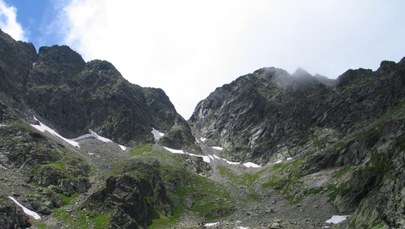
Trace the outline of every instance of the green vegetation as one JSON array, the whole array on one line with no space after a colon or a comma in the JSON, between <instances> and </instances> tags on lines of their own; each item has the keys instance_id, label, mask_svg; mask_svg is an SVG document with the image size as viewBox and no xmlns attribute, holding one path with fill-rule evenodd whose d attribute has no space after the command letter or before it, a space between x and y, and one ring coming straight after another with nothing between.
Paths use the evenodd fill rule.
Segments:
<instances>
[{"instance_id":1,"label":"green vegetation","mask_svg":"<svg viewBox=\"0 0 405 229\"><path fill-rule=\"evenodd\" d=\"M259 178L261 174L261 171L253 173L249 172L244 173L238 176L229 168L225 166L219 165L217 168L219 172L222 176L226 177L230 180L235 184L245 185L247 186L255 183Z\"/></svg>"},{"instance_id":2,"label":"green vegetation","mask_svg":"<svg viewBox=\"0 0 405 229\"><path fill-rule=\"evenodd\" d=\"M94 224L94 229L103 229L108 228L110 216L106 213L103 213L98 215L90 217L90 219Z\"/></svg>"},{"instance_id":3,"label":"green vegetation","mask_svg":"<svg viewBox=\"0 0 405 229\"><path fill-rule=\"evenodd\" d=\"M180 215L178 211L177 213L170 217L160 214L157 215L150 220L150 225L147 227L150 229L161 229L169 227L167 226L175 224L180 217Z\"/></svg>"},{"instance_id":4,"label":"green vegetation","mask_svg":"<svg viewBox=\"0 0 405 229\"><path fill-rule=\"evenodd\" d=\"M249 193L246 200L249 201L254 201L259 202L261 200L260 196L256 193Z\"/></svg>"},{"instance_id":5,"label":"green vegetation","mask_svg":"<svg viewBox=\"0 0 405 229\"><path fill-rule=\"evenodd\" d=\"M90 166L85 161L78 157L74 156L72 152L67 151L62 153L60 151L61 157L59 160L38 165L33 169L33 173L37 178L43 175L48 176L52 174L60 179L61 178L73 180L77 180L79 178L88 176L90 170ZM50 184L59 185L56 183L52 183ZM58 151L53 151L56 152Z\"/></svg>"},{"instance_id":6,"label":"green vegetation","mask_svg":"<svg viewBox=\"0 0 405 229\"><path fill-rule=\"evenodd\" d=\"M136 156L141 155L148 152L152 152L152 144L148 143L149 144L145 144L141 146L133 148L129 153L131 156Z\"/></svg>"},{"instance_id":7,"label":"green vegetation","mask_svg":"<svg viewBox=\"0 0 405 229\"><path fill-rule=\"evenodd\" d=\"M327 186L329 201L334 202L337 200L338 196L342 196L343 195L350 190L350 187L348 183L346 182L339 184L331 184Z\"/></svg>"},{"instance_id":8,"label":"green vegetation","mask_svg":"<svg viewBox=\"0 0 405 229\"><path fill-rule=\"evenodd\" d=\"M217 168L221 176L223 176L227 178L234 184L238 185L242 185L248 188L249 192L246 201L258 201L260 200L260 196L254 191L254 185L260 177L263 171L255 172L256 173L248 172L244 173L240 175L236 175L231 169L225 166L221 165L220 164Z\"/></svg>"},{"instance_id":9,"label":"green vegetation","mask_svg":"<svg viewBox=\"0 0 405 229\"><path fill-rule=\"evenodd\" d=\"M64 224L70 228L85 229L92 227L96 229L101 229L108 228L109 218L109 214L105 213L98 213L91 211L83 210L79 210L75 212L69 212L64 209L60 208L55 210L52 214L52 216L64 223Z\"/></svg>"},{"instance_id":10,"label":"green vegetation","mask_svg":"<svg viewBox=\"0 0 405 229\"><path fill-rule=\"evenodd\" d=\"M60 171L64 171L65 169L65 164L66 163L58 161L60 162L53 162L39 166L38 168L43 169L55 169Z\"/></svg>"},{"instance_id":11,"label":"green vegetation","mask_svg":"<svg viewBox=\"0 0 405 229\"><path fill-rule=\"evenodd\" d=\"M283 194L289 202L295 203L300 202L306 196L317 193L321 190L319 189L315 189L297 190L297 186L303 185L297 181L302 177L301 170L304 160L303 158L297 158L297 159L273 165L271 169L271 176L261 185L266 188L271 188Z\"/></svg>"},{"instance_id":12,"label":"green vegetation","mask_svg":"<svg viewBox=\"0 0 405 229\"><path fill-rule=\"evenodd\" d=\"M273 165L272 169L271 167L271 172L272 176L270 177L268 181L263 183L263 187L270 187L274 188L278 190L286 188L288 189L289 186L293 186L296 182L301 176L301 167L303 163L303 159L295 159L295 160L284 162L277 164Z\"/></svg>"},{"instance_id":13,"label":"green vegetation","mask_svg":"<svg viewBox=\"0 0 405 229\"><path fill-rule=\"evenodd\" d=\"M387 225L382 221L378 223L374 225L373 225L371 229L382 229Z\"/></svg>"},{"instance_id":14,"label":"green vegetation","mask_svg":"<svg viewBox=\"0 0 405 229\"><path fill-rule=\"evenodd\" d=\"M352 166L351 165L347 165L343 167L338 170L333 176L335 179L339 179L349 172L350 171L352 170Z\"/></svg>"},{"instance_id":15,"label":"green vegetation","mask_svg":"<svg viewBox=\"0 0 405 229\"><path fill-rule=\"evenodd\" d=\"M34 224L34 227L35 225L37 229L47 229L46 224L40 221L36 221Z\"/></svg>"},{"instance_id":16,"label":"green vegetation","mask_svg":"<svg viewBox=\"0 0 405 229\"><path fill-rule=\"evenodd\" d=\"M231 200L230 195L222 186L212 181L207 178L203 177L187 172L187 178L185 178L189 181L185 184L177 186L175 192L180 202L180 210L186 209L197 212L208 220L211 220L228 215L234 210L234 207Z\"/></svg>"},{"instance_id":17,"label":"green vegetation","mask_svg":"<svg viewBox=\"0 0 405 229\"><path fill-rule=\"evenodd\" d=\"M208 179L208 178L195 174L183 165L184 155L179 155L161 151L155 151L150 143L136 148L129 153L134 157L130 160L120 161L114 164L111 171L111 175L116 176L126 174L140 178L143 172L136 172L141 169L138 162L148 163L152 165L156 165L155 169L158 169L160 176L166 187L166 191L174 210L172 215L166 215L163 210L156 206L151 205L148 228L166 228L170 225L175 224L186 211L196 212L207 220L211 220L229 215L235 208L232 202L229 192L221 185ZM247 180L253 179L250 175L246 175ZM255 199L257 196L252 195L251 198ZM147 201L152 203L154 201Z\"/></svg>"},{"instance_id":18,"label":"green vegetation","mask_svg":"<svg viewBox=\"0 0 405 229\"><path fill-rule=\"evenodd\" d=\"M62 200L63 204L64 205L68 205L72 203L79 195L78 193L75 193L70 196L67 196L63 194L57 193L59 194L57 194L60 199Z\"/></svg>"}]
</instances>

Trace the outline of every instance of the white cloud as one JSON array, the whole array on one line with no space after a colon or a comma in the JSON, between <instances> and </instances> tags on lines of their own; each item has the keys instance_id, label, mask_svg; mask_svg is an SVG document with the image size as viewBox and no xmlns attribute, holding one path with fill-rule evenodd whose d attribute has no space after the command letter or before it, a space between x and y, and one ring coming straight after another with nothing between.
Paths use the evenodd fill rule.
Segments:
<instances>
[{"instance_id":1,"label":"white cloud","mask_svg":"<svg viewBox=\"0 0 405 229\"><path fill-rule=\"evenodd\" d=\"M358 0L308 0L304 1L288 0L215 0L196 1L184 0L152 0L148 1L104 0L72 0L64 9L61 19L63 23L59 28L64 28L65 42L80 52L88 60L96 58L105 59L113 63L130 82L145 86L159 87L164 89L178 110L187 119L199 100L203 99L217 87L229 82L237 77L265 66L280 67L292 72L299 66L311 72L336 77L347 69L361 67L376 68L381 60L388 59L398 61L405 53L405 29L402 23L405 19L401 9L405 8L405 4L400 1Z\"/></svg>"},{"instance_id":2,"label":"white cloud","mask_svg":"<svg viewBox=\"0 0 405 229\"><path fill-rule=\"evenodd\" d=\"M16 40L23 40L23 41L27 40L24 31L22 27L17 21L16 19L17 11L15 7L7 5L3 0L0 0L0 28L6 33L7 33Z\"/></svg>"}]
</instances>

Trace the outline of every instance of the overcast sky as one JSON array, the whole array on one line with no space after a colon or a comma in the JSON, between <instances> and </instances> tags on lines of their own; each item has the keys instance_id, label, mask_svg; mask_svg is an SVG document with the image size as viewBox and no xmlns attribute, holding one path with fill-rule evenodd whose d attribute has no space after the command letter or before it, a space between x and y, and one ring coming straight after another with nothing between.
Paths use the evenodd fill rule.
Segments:
<instances>
[{"instance_id":1,"label":"overcast sky","mask_svg":"<svg viewBox=\"0 0 405 229\"><path fill-rule=\"evenodd\" d=\"M145 1L131 0L0 0L0 28L19 40L33 42L37 47L45 45L62 44L68 45L81 54L86 61L94 59L104 59L112 62L127 80L138 85L163 88L179 112L187 120L197 103L209 95L215 88L262 67L272 66L282 68L292 73L300 66L313 74L321 74L334 79L348 69L365 68L377 69L381 60L391 60L398 62L405 54L405 1L401 0L217 0L149 0Z\"/></svg>"}]
</instances>

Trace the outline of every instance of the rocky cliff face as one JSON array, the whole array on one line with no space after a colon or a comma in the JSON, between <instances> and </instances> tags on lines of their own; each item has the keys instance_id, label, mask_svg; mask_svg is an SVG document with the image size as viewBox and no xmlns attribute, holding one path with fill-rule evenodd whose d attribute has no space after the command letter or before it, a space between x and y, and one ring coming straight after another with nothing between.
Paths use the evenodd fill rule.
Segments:
<instances>
[{"instance_id":1,"label":"rocky cliff face","mask_svg":"<svg viewBox=\"0 0 405 229\"><path fill-rule=\"evenodd\" d=\"M233 82L218 88L205 99L198 104L189 122L196 135L206 138L211 145L220 145L228 149L231 155L243 160L252 159L266 161L278 147L289 146L299 144L311 128L318 127L332 128L347 133L368 124L385 113L388 108L399 103L404 96L404 75L405 58L397 64L393 62L384 61L376 72L363 69L347 71L336 80L337 86L326 85L319 77L314 77L302 70L291 75L283 70L274 68L264 68L239 78Z\"/></svg>"},{"instance_id":2,"label":"rocky cliff face","mask_svg":"<svg viewBox=\"0 0 405 229\"><path fill-rule=\"evenodd\" d=\"M376 71L363 69L349 70L343 74L333 83L327 83L318 77L314 77L302 70L291 75L281 69L269 68L260 69L251 74L240 77L233 82L218 88L197 106L189 122L196 136L206 138L208 144L222 146L228 155L239 160L253 160L264 163L291 158L300 158L288 166L286 171L274 174L268 185L294 199L300 198L310 192L327 191L330 199L341 211L352 215L350 226L354 228L370 228L376 225L388 225L394 228L404 227L404 159L403 137L405 132L404 120L405 84L405 58L397 63L384 60ZM317 186L308 181L330 171L340 171L324 181L335 183L325 184L316 180Z\"/></svg>"},{"instance_id":3,"label":"rocky cliff face","mask_svg":"<svg viewBox=\"0 0 405 229\"><path fill-rule=\"evenodd\" d=\"M131 161L117 171L117 174L110 176L106 181L105 187L91 195L86 204L87 207L98 209L103 209L108 211L112 210L109 227L114 228L147 228L150 218L157 217L153 214L171 215L173 210L168 198L159 173L159 164L156 160L154 164L148 164L138 161Z\"/></svg>"},{"instance_id":4,"label":"rocky cliff face","mask_svg":"<svg viewBox=\"0 0 405 229\"><path fill-rule=\"evenodd\" d=\"M82 59L80 55L66 46L41 47L37 55L34 48L31 44L13 41L7 34L1 33L0 39L1 53L0 62L2 77L0 87L4 97L20 107L27 114L35 114L38 119L52 127L67 138L74 138L87 133L91 129L101 135L125 145L135 145L153 141L152 128L165 132L169 132L173 126L183 126L182 131L189 131L183 135L191 135L187 123L177 112L164 92L159 89L145 88L132 84L125 80L113 65L106 61L95 60L87 63ZM193 141L187 143L192 145Z\"/></svg>"}]
</instances>

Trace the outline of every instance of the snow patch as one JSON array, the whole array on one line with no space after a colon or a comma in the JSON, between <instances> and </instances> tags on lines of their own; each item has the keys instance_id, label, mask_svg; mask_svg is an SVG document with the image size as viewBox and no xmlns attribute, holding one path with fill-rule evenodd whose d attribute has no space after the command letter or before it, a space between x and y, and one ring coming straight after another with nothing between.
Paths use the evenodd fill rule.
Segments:
<instances>
[{"instance_id":1,"label":"snow patch","mask_svg":"<svg viewBox=\"0 0 405 229\"><path fill-rule=\"evenodd\" d=\"M31 126L38 130L42 132L46 132L45 131L53 135L54 136L59 138L72 145L72 146L80 148L80 146L78 142L68 139L65 138L58 134L56 131L40 122L34 115L34 120L38 121L39 123L39 125L31 124Z\"/></svg>"},{"instance_id":2,"label":"snow patch","mask_svg":"<svg viewBox=\"0 0 405 229\"><path fill-rule=\"evenodd\" d=\"M2 127L6 127L8 125L2 124L0 124L0 129Z\"/></svg>"},{"instance_id":3,"label":"snow patch","mask_svg":"<svg viewBox=\"0 0 405 229\"><path fill-rule=\"evenodd\" d=\"M73 141L80 141L85 139L92 138L99 140L106 143L115 143L110 139L106 138L99 135L95 132L89 129L89 133L91 134L86 134L78 137L74 139L70 139ZM127 149L127 147L118 144L118 145L123 151Z\"/></svg>"},{"instance_id":4,"label":"snow patch","mask_svg":"<svg viewBox=\"0 0 405 229\"><path fill-rule=\"evenodd\" d=\"M13 202L23 209L23 212L27 215L31 216L32 217L36 220L37 220L41 219L40 215L37 213L29 209L28 209L19 203L17 200L10 196L8 196Z\"/></svg>"},{"instance_id":5,"label":"snow patch","mask_svg":"<svg viewBox=\"0 0 405 229\"><path fill-rule=\"evenodd\" d=\"M236 229L249 229L249 227L238 226Z\"/></svg>"},{"instance_id":6,"label":"snow patch","mask_svg":"<svg viewBox=\"0 0 405 229\"><path fill-rule=\"evenodd\" d=\"M248 168L260 168L261 166L251 162L245 162L247 163L243 163L242 165Z\"/></svg>"},{"instance_id":7,"label":"snow patch","mask_svg":"<svg viewBox=\"0 0 405 229\"><path fill-rule=\"evenodd\" d=\"M216 146L211 147L216 150L222 151L224 149L222 147Z\"/></svg>"},{"instance_id":8,"label":"snow patch","mask_svg":"<svg viewBox=\"0 0 405 229\"><path fill-rule=\"evenodd\" d=\"M240 164L240 162L235 162L229 161L225 159L223 159L227 164L234 165Z\"/></svg>"},{"instance_id":9,"label":"snow patch","mask_svg":"<svg viewBox=\"0 0 405 229\"><path fill-rule=\"evenodd\" d=\"M346 220L351 216L349 215L333 215L331 218L326 221L325 222L325 223L334 224L338 224Z\"/></svg>"},{"instance_id":10,"label":"snow patch","mask_svg":"<svg viewBox=\"0 0 405 229\"><path fill-rule=\"evenodd\" d=\"M294 159L292 157L288 157L286 160L289 161Z\"/></svg>"},{"instance_id":11,"label":"snow patch","mask_svg":"<svg viewBox=\"0 0 405 229\"><path fill-rule=\"evenodd\" d=\"M153 134L155 142L156 141L158 141L161 137L165 136L163 135L165 134L153 128L152 129L151 133Z\"/></svg>"},{"instance_id":12,"label":"snow patch","mask_svg":"<svg viewBox=\"0 0 405 229\"><path fill-rule=\"evenodd\" d=\"M163 148L172 153L177 154L184 154L186 153L182 150L172 149L167 147L163 147Z\"/></svg>"},{"instance_id":13,"label":"snow patch","mask_svg":"<svg viewBox=\"0 0 405 229\"><path fill-rule=\"evenodd\" d=\"M186 152L185 152L182 150L172 149L167 147L163 147L163 148L172 153L177 154L183 154L191 156L198 157L202 158L204 162L209 163L210 163L210 157L208 156L194 154Z\"/></svg>"},{"instance_id":14,"label":"snow patch","mask_svg":"<svg viewBox=\"0 0 405 229\"><path fill-rule=\"evenodd\" d=\"M211 227L215 226L219 224L219 222L215 222L211 223L207 223L203 225L206 227Z\"/></svg>"},{"instance_id":15,"label":"snow patch","mask_svg":"<svg viewBox=\"0 0 405 229\"><path fill-rule=\"evenodd\" d=\"M199 139L203 142L204 142L208 139L206 138L200 137L202 138Z\"/></svg>"},{"instance_id":16,"label":"snow patch","mask_svg":"<svg viewBox=\"0 0 405 229\"><path fill-rule=\"evenodd\" d=\"M103 137L99 135L95 132L91 130L89 130L90 134L96 138L97 139L101 141L109 143L107 142L113 142L113 141L107 138Z\"/></svg>"},{"instance_id":17,"label":"snow patch","mask_svg":"<svg viewBox=\"0 0 405 229\"><path fill-rule=\"evenodd\" d=\"M3 170L7 170L7 168L0 164L0 168L5 169Z\"/></svg>"},{"instance_id":18,"label":"snow patch","mask_svg":"<svg viewBox=\"0 0 405 229\"><path fill-rule=\"evenodd\" d=\"M213 161L214 161L214 157L212 155L208 155L209 158Z\"/></svg>"},{"instance_id":19,"label":"snow patch","mask_svg":"<svg viewBox=\"0 0 405 229\"><path fill-rule=\"evenodd\" d=\"M209 163L210 163L210 158L207 156L202 156L204 162Z\"/></svg>"},{"instance_id":20,"label":"snow patch","mask_svg":"<svg viewBox=\"0 0 405 229\"><path fill-rule=\"evenodd\" d=\"M278 164L282 162L282 160L281 160L282 159L278 160L275 162L273 163Z\"/></svg>"},{"instance_id":21,"label":"snow patch","mask_svg":"<svg viewBox=\"0 0 405 229\"><path fill-rule=\"evenodd\" d=\"M214 157L219 160L221 159L221 158L214 154L213 157Z\"/></svg>"}]
</instances>

